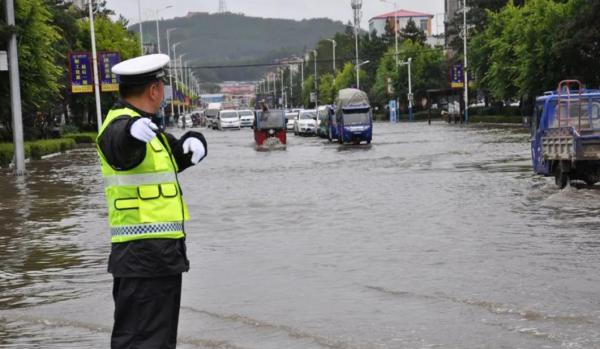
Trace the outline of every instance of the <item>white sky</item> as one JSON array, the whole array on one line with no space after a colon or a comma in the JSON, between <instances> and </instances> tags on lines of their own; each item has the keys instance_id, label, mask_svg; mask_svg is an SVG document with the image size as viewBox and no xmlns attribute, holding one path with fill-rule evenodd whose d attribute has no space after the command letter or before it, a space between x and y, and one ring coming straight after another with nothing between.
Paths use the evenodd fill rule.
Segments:
<instances>
[{"instance_id":1,"label":"white sky","mask_svg":"<svg viewBox=\"0 0 600 349\"><path fill-rule=\"evenodd\" d=\"M295 19L300 20L306 18L326 17L341 21L345 23L352 18L351 0L226 0L228 11L235 13L242 13L248 16ZM189 11L200 12L217 12L219 5L219 0L108 0L107 4L109 8L129 19L132 24L138 22L138 1L141 2L142 19L146 20L155 19L155 11L161 8L160 17L166 19L186 15ZM432 28L435 33L443 31L443 20L444 0L397 0L398 8L409 10L428 13L436 16ZM373 17L394 10L394 0L386 0L387 2L380 0L363 0L363 18L361 24L364 29L368 28L368 20ZM170 5L174 6L168 9L164 8ZM439 26L436 31L436 19Z\"/></svg>"}]
</instances>

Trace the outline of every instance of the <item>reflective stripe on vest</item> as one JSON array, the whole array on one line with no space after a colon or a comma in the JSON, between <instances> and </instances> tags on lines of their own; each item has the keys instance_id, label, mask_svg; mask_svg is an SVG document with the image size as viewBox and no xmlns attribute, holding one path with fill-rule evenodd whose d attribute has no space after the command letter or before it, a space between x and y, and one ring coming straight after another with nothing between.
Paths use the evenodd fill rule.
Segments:
<instances>
[{"instance_id":1,"label":"reflective stripe on vest","mask_svg":"<svg viewBox=\"0 0 600 349\"><path fill-rule=\"evenodd\" d=\"M127 170L121 170L111 167L98 144L98 150L104 181L112 243L120 243L145 239L182 239L185 235L183 222L189 218L186 205L183 199L177 178L178 167L172 155L172 151L165 135L160 133L146 145L145 157L135 168ZM121 117L139 117L140 115L131 108L114 109L109 112L98 136L99 141L112 121Z\"/></svg>"},{"instance_id":2,"label":"reflective stripe on vest","mask_svg":"<svg viewBox=\"0 0 600 349\"><path fill-rule=\"evenodd\" d=\"M147 235L166 233L183 233L183 224L180 222L171 222L169 223L159 223L143 224L126 226L112 227L111 230L111 237L117 237Z\"/></svg>"},{"instance_id":3,"label":"reflective stripe on vest","mask_svg":"<svg viewBox=\"0 0 600 349\"><path fill-rule=\"evenodd\" d=\"M157 184L171 182L176 182L178 177L173 173L151 173L147 174L117 175L104 177L104 183L105 187L116 186L135 186L151 184Z\"/></svg>"}]
</instances>

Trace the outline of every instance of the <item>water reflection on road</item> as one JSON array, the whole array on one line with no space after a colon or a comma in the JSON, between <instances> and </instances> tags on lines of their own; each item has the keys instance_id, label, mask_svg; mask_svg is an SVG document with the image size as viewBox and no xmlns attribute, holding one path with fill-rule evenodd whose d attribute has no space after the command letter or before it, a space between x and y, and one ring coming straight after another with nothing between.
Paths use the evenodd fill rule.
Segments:
<instances>
[{"instance_id":1,"label":"water reflection on road","mask_svg":"<svg viewBox=\"0 0 600 349\"><path fill-rule=\"evenodd\" d=\"M204 131L210 145L209 156L201 167L189 170L180 177L193 220L187 226L192 271L184 276L184 294L180 325L180 348L600 348L599 256L600 240L599 210L600 190L593 187L568 188L560 192L551 180L531 175L527 133L515 127L412 124L376 124L373 145L344 147L314 138L290 136L287 151L255 152L250 131L230 132ZM93 149L83 149L29 164L30 175L23 181L2 174L0 208L3 231L0 237L0 348L108 348L112 311L111 278L104 270L109 249L101 177Z\"/></svg>"}]
</instances>

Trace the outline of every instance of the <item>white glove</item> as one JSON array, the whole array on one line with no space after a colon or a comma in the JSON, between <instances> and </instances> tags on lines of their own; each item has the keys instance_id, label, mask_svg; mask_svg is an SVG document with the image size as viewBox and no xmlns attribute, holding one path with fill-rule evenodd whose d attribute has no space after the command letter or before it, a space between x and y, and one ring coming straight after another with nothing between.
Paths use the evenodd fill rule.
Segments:
<instances>
[{"instance_id":1,"label":"white glove","mask_svg":"<svg viewBox=\"0 0 600 349\"><path fill-rule=\"evenodd\" d=\"M190 137L185 140L183 144L183 154L187 154L192 150L192 155L191 162L195 165L206 155L206 151L204 146L201 141L194 137Z\"/></svg>"},{"instance_id":2,"label":"white glove","mask_svg":"<svg viewBox=\"0 0 600 349\"><path fill-rule=\"evenodd\" d=\"M143 142L148 143L156 136L156 130L158 130L158 126L151 121L150 119L142 117L133 123L130 129L131 136Z\"/></svg>"}]
</instances>

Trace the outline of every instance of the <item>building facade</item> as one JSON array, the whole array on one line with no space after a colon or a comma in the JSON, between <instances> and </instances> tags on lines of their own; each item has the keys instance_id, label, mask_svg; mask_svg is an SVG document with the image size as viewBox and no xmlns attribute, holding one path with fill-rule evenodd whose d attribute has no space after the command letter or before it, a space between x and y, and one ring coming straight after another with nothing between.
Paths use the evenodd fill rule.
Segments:
<instances>
[{"instance_id":1,"label":"building facade","mask_svg":"<svg viewBox=\"0 0 600 349\"><path fill-rule=\"evenodd\" d=\"M380 36L384 34L388 23L391 28L394 28L394 20L397 20L396 28L400 32L405 28L411 19L413 20L418 28L424 31L428 38L433 35L432 30L432 20L434 16L431 14L417 12L405 10L399 10L374 17L369 20L369 30L371 33L375 31L377 36Z\"/></svg>"}]
</instances>

